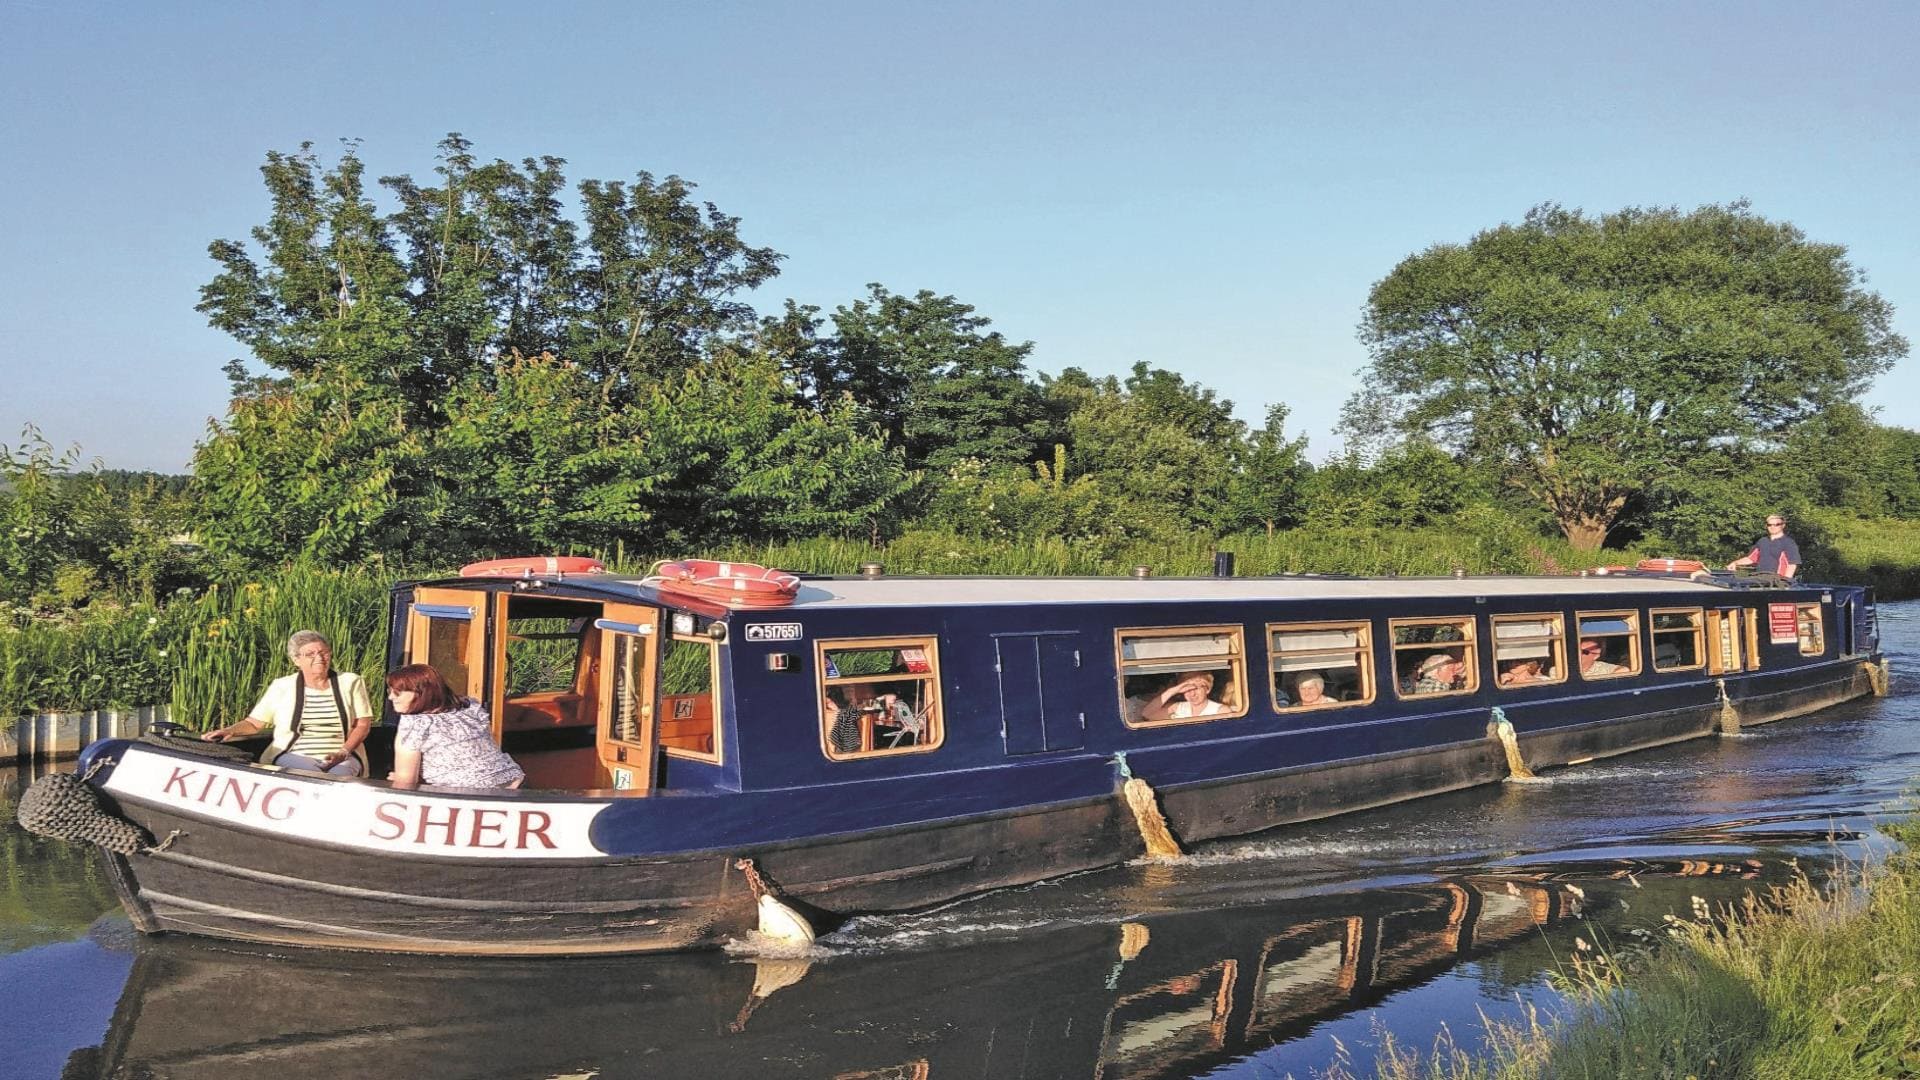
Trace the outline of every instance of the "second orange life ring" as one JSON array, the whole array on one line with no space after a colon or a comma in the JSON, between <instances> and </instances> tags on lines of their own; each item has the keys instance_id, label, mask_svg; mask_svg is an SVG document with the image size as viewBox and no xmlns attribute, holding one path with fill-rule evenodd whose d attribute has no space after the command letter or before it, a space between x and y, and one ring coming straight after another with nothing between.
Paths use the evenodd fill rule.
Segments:
<instances>
[{"instance_id":1,"label":"second orange life ring","mask_svg":"<svg viewBox=\"0 0 1920 1080\"><path fill-rule=\"evenodd\" d=\"M748 563L685 559L660 563L642 583L653 587L662 593L700 599L737 609L758 609L784 607L794 603L800 584L800 577L789 572Z\"/></svg>"},{"instance_id":2,"label":"second orange life ring","mask_svg":"<svg viewBox=\"0 0 1920 1080\"><path fill-rule=\"evenodd\" d=\"M476 562L461 567L459 577L526 577L605 572L605 566L595 558L544 556L501 559Z\"/></svg>"}]
</instances>

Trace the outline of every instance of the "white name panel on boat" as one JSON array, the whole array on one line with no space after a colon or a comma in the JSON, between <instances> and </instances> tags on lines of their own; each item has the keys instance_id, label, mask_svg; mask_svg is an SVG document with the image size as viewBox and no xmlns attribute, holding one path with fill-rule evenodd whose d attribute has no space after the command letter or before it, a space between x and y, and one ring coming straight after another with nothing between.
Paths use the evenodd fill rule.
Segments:
<instances>
[{"instance_id":1,"label":"white name panel on boat","mask_svg":"<svg viewBox=\"0 0 1920 1080\"><path fill-rule=\"evenodd\" d=\"M802 623L760 623L747 625L744 632L745 640L749 642L781 642L802 640L803 634Z\"/></svg>"},{"instance_id":2,"label":"white name panel on boat","mask_svg":"<svg viewBox=\"0 0 1920 1080\"><path fill-rule=\"evenodd\" d=\"M508 795L494 798L452 798L350 782L303 780L289 774L154 754L131 748L124 753L105 786L112 793L224 821L243 828L360 849L413 856L459 858L590 858L605 854L589 841L589 827L603 805L528 800Z\"/></svg>"}]
</instances>

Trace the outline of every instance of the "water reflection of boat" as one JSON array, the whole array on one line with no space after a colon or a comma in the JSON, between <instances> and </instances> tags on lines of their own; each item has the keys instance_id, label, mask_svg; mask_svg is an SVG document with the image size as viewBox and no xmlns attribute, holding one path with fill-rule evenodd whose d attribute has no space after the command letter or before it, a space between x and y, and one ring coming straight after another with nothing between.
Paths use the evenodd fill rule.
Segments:
<instances>
[{"instance_id":1,"label":"water reflection of boat","mask_svg":"<svg viewBox=\"0 0 1920 1080\"><path fill-rule=\"evenodd\" d=\"M1534 982L1553 934L1588 933L1582 920L1658 922L1658 911L1687 909L1690 895L1724 896L1761 871L1759 865L1728 859L1706 877L1669 877L1682 866L1643 864L1583 875L1584 887L1539 874L1468 878L1235 909L1155 917L1122 926L1083 924L945 949L741 962L706 953L613 959L400 961L352 954L297 953L261 963L262 953L168 940L143 942L103 1046L77 1054L67 1076L194 1078L268 1074L282 1080L353 1075L405 1075L413 1077L795 1075L848 1078L1039 1077L1145 1078L1193 1075L1268 1049L1463 963L1534 950L1508 964L1514 987ZM1637 881L1632 915L1617 901Z\"/></svg>"}]
</instances>

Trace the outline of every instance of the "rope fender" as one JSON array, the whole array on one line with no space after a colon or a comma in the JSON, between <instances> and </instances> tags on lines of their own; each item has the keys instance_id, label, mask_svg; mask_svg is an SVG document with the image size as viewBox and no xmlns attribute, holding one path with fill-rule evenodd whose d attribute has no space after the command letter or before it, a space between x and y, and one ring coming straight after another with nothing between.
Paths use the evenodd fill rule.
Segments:
<instances>
[{"instance_id":1,"label":"rope fender","mask_svg":"<svg viewBox=\"0 0 1920 1080\"><path fill-rule=\"evenodd\" d=\"M15 816L23 829L36 834L72 842L96 844L109 851L128 856L136 854L150 845L151 839L140 827L103 807L95 789L78 776L66 772L45 776L21 795Z\"/></svg>"}]
</instances>

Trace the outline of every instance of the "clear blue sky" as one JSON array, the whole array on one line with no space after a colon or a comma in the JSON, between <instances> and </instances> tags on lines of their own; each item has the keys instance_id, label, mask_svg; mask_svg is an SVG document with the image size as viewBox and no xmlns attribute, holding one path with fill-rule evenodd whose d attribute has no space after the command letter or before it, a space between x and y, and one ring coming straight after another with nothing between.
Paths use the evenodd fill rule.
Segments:
<instances>
[{"instance_id":1,"label":"clear blue sky","mask_svg":"<svg viewBox=\"0 0 1920 1080\"><path fill-rule=\"evenodd\" d=\"M242 351L193 311L212 238L240 238L267 213L257 168L267 151L357 136L371 174L430 173L435 142L458 129L487 157L564 156L572 179L677 173L787 259L783 274L753 299L766 312L790 297L831 310L877 281L900 293L927 288L971 302L1012 339L1035 341L1034 369L1124 373L1136 359L1177 370L1217 390L1256 424L1271 401L1288 402L1317 459L1335 447L1331 425L1366 356L1353 334L1368 287L1408 253L1520 216L1542 200L1595 210L1750 199L1757 211L1849 248L1909 339L1920 342L1920 63L1920 5L1888 4L1530 4L1032 3L997 7L887 3L277 4L0 0L0 442L13 443L24 421L112 466L179 470L226 397L221 365ZM1911 359L1880 381L1870 398L1886 422L1920 428L1920 380Z\"/></svg>"}]
</instances>

